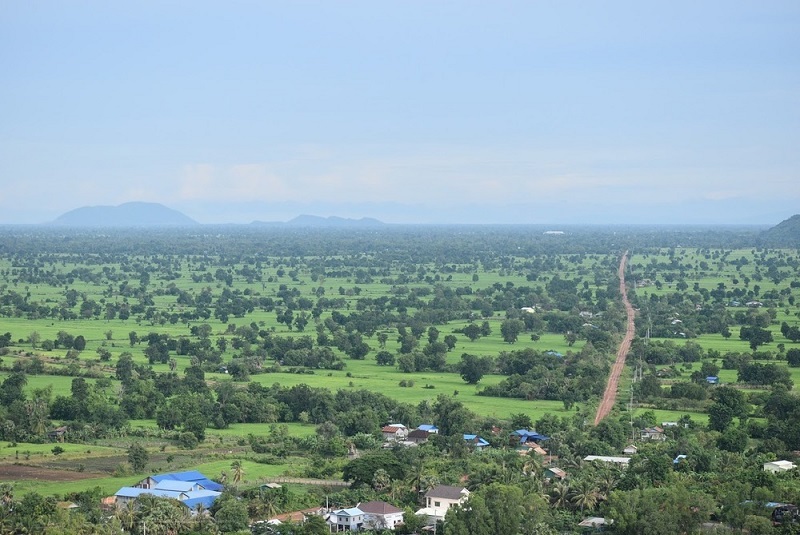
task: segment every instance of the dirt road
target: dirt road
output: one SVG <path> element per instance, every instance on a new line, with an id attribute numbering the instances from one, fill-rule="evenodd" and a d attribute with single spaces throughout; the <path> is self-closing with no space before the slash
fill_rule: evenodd
<path id="1" fill-rule="evenodd" d="M 605 391 L 594 420 L 594 425 L 596 425 L 609 414 L 613 407 L 615 402 L 617 393 L 619 378 L 624 368 L 625 360 L 630 348 L 635 333 L 634 320 L 634 310 L 627 297 L 627 291 L 625 283 L 625 272 L 628 250 L 622 256 L 618 270 L 618 275 L 620 287 L 620 291 L 627 315 L 627 326 L 626 333 L 619 347 L 616 359 L 611 371 Z"/>

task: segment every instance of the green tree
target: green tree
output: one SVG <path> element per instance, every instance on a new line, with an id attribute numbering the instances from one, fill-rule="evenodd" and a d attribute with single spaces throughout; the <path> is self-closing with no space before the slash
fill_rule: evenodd
<path id="1" fill-rule="evenodd" d="M 461 362 L 459 365 L 459 371 L 463 380 L 470 384 L 476 384 L 480 381 L 484 374 L 491 370 L 494 362 L 490 357 L 480 357 L 465 353 L 461 357 Z"/>
<path id="2" fill-rule="evenodd" d="M 505 342 L 512 344 L 516 342 L 520 333 L 524 332 L 524 323 L 518 319 L 507 319 L 502 322 L 501 327 L 501 334 Z"/>
<path id="3" fill-rule="evenodd" d="M 149 454 L 145 447 L 137 442 L 130 445 L 127 452 L 128 456 L 128 461 L 135 473 L 140 473 L 144 471 L 149 460 Z"/>

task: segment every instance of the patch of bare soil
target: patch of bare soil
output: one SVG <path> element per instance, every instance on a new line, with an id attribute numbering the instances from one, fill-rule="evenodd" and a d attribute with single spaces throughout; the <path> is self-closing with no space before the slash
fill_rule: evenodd
<path id="1" fill-rule="evenodd" d="M 56 481 L 72 481 L 102 477 L 106 474 L 101 474 L 89 472 L 81 472 L 65 470 L 57 470 L 34 466 L 14 464 L 0 464 L 0 480 L 11 481 L 27 480 Z"/>

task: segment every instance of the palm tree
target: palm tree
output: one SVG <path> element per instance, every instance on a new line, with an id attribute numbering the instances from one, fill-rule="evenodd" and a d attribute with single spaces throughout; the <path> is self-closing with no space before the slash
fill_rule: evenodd
<path id="1" fill-rule="evenodd" d="M 597 489 L 593 482 L 588 479 L 582 479 L 571 487 L 570 499 L 570 503 L 575 506 L 580 508 L 581 513 L 583 513 L 585 507 L 591 509 L 597 504 L 599 494 Z"/>
<path id="2" fill-rule="evenodd" d="M 550 502 L 552 506 L 557 508 L 564 507 L 569 504 L 570 486 L 567 481 L 558 481 L 552 485 L 549 492 Z"/>
<path id="3" fill-rule="evenodd" d="M 375 491 L 380 492 L 391 484 L 391 478 L 389 474 L 385 469 L 379 469 L 374 472 L 372 483 L 372 487 Z"/>
<path id="4" fill-rule="evenodd" d="M 244 471 L 242 463 L 240 460 L 237 460 L 231 463 L 231 469 L 233 472 L 233 481 L 234 485 L 238 485 L 242 480 L 245 472 Z"/>

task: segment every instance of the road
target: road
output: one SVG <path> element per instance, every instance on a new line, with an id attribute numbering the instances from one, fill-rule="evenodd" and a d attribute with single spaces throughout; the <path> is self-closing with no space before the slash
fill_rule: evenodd
<path id="1" fill-rule="evenodd" d="M 604 394 L 595 416 L 594 425 L 596 425 L 610 413 L 615 403 L 617 394 L 619 379 L 624 368 L 625 361 L 631 345 L 635 332 L 634 319 L 635 315 L 634 310 L 628 299 L 625 281 L 625 271 L 627 260 L 628 250 L 622 256 L 618 270 L 618 274 L 621 296 L 626 310 L 627 318 L 627 324 L 626 333 L 619 347 L 614 365 L 613 365 Z"/>

